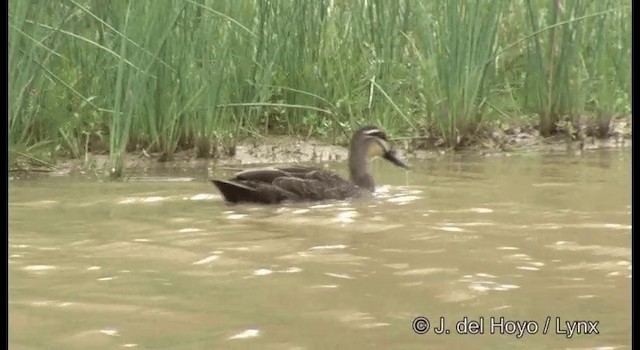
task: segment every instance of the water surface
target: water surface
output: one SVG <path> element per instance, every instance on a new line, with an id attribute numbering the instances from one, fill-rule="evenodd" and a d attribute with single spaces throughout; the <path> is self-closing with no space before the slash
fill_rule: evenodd
<path id="1" fill-rule="evenodd" d="M 630 150 L 587 153 L 581 157 L 543 154 L 491 157 L 459 155 L 414 164 L 410 173 L 376 161 L 372 169 L 379 188 L 374 199 L 277 206 L 226 205 L 208 180 L 206 170 L 142 175 L 134 181 L 115 183 L 80 177 L 43 178 L 9 183 L 9 345 L 11 349 L 119 349 L 218 349 L 255 348 L 278 349 L 372 348 L 389 349 L 628 349 L 631 336 L 631 275 Z M 529 331 L 537 334 L 490 334 L 492 320 L 531 321 Z M 455 324 L 464 317 L 484 323 L 483 334 L 459 335 Z M 568 338 L 566 321 L 584 321 L 583 333 L 596 323 L 599 334 L 576 334 Z M 421 315 L 431 320 L 431 329 L 421 336 L 412 330 L 412 321 Z M 451 334 L 433 334 L 442 316 Z M 329 167 L 345 175 L 344 162 Z M 547 335 L 542 331 L 549 316 Z"/>

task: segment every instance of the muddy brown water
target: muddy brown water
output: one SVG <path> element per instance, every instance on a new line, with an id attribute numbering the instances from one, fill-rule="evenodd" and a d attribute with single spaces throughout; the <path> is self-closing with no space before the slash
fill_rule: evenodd
<path id="1" fill-rule="evenodd" d="M 14 349 L 258 349 L 324 349 L 328 348 L 383 349 L 628 349 L 631 337 L 631 173 L 630 150 L 591 152 L 582 156 L 529 154 L 508 157 L 452 156 L 415 164 L 409 173 L 379 161 L 372 168 L 379 188 L 374 198 L 357 201 L 286 205 L 271 207 L 251 205 L 227 206 L 207 180 L 207 171 L 146 174 L 126 183 L 102 182 L 78 176 L 12 181 L 9 188 L 9 348 Z M 431 322 L 427 334 L 416 334 L 412 327 L 425 328 L 420 316 Z M 329 166 L 344 175 L 346 163 L 334 163 Z M 437 334 L 442 317 L 449 333 Z"/>

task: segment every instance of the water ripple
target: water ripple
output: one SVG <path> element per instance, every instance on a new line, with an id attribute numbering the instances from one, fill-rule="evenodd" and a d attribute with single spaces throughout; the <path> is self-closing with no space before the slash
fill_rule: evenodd
<path id="1" fill-rule="evenodd" d="M 152 196 L 150 197 L 128 197 L 119 201 L 118 204 L 125 204 L 144 203 L 152 203 L 166 200 L 172 197 Z"/>
<path id="2" fill-rule="evenodd" d="M 250 338 L 257 337 L 260 335 L 260 331 L 257 329 L 248 329 L 243 331 L 228 338 L 230 340 L 245 339 Z"/>
<path id="3" fill-rule="evenodd" d="M 394 272 L 395 275 L 402 276 L 430 275 L 438 273 L 452 273 L 457 271 L 457 269 L 453 268 L 423 268 L 421 269 L 413 269 L 404 271 L 400 271 Z"/>
<path id="4" fill-rule="evenodd" d="M 199 265 L 208 263 L 219 259 L 220 257 L 220 255 L 216 254 L 217 255 L 212 255 L 197 261 L 192 264 L 194 265 Z"/>
<path id="5" fill-rule="evenodd" d="M 105 328 L 107 329 L 102 329 L 98 331 L 101 333 L 110 336 L 120 336 L 120 332 L 116 329 L 112 328 Z"/>
<path id="6" fill-rule="evenodd" d="M 38 272 L 42 272 L 55 269 L 57 267 L 50 265 L 29 265 L 24 267 L 23 266 L 23 270 L 28 271 Z"/>
<path id="7" fill-rule="evenodd" d="M 475 291 L 479 292 L 494 291 L 506 291 L 520 288 L 520 286 L 512 284 L 502 284 L 495 281 L 498 277 L 488 274 L 483 273 L 479 273 L 474 275 L 466 275 L 459 279 L 459 282 L 467 283 L 469 289 Z M 492 280 L 487 279 L 488 276 L 492 276 L 488 278 Z"/>
<path id="8" fill-rule="evenodd" d="M 596 245 L 581 245 L 574 242 L 564 241 L 557 241 L 556 243 L 545 247 L 560 251 L 584 251 L 589 252 L 594 255 L 605 255 L 613 257 L 626 258 L 631 259 L 631 249 L 624 247 L 616 247 Z"/>
<path id="9" fill-rule="evenodd" d="M 343 244 L 337 244 L 335 245 L 329 245 L 315 246 L 311 247 L 308 249 L 309 251 L 318 250 L 325 250 L 340 249 L 344 249 L 348 248 L 348 246 Z"/>
<path id="10" fill-rule="evenodd" d="M 332 277 L 343 279 L 355 279 L 355 278 L 347 274 L 340 274 L 336 273 L 326 272 L 325 275 Z"/>

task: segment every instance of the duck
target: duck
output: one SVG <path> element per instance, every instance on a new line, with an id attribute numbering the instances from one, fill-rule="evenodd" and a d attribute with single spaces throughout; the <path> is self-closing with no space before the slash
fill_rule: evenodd
<path id="1" fill-rule="evenodd" d="M 386 134 L 381 128 L 374 126 L 364 126 L 353 133 L 350 143 L 348 160 L 350 176 L 348 180 L 333 172 L 318 168 L 302 166 L 291 166 L 250 169 L 238 172 L 231 178 L 226 180 L 216 179 L 211 180 L 228 203 L 232 204 L 243 203 L 278 204 L 285 202 L 304 202 L 330 200 L 344 200 L 352 198 L 358 198 L 369 195 L 375 191 L 375 183 L 369 172 L 371 160 L 380 157 L 401 168 L 410 169 L 409 165 L 397 156 L 396 152 L 390 145 Z"/>

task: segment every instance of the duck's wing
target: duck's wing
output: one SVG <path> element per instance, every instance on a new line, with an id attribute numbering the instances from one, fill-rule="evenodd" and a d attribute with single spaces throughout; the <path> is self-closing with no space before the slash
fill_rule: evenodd
<path id="1" fill-rule="evenodd" d="M 328 171 L 316 169 L 310 169 L 310 171 L 302 172 L 294 176 L 278 177 L 274 179 L 273 185 L 290 193 L 301 199 L 308 200 L 317 200 L 336 199 L 341 200 L 358 194 L 358 188 L 348 181 L 336 174 Z"/>
<path id="2" fill-rule="evenodd" d="M 307 167 L 288 167 L 284 168 L 269 168 L 251 169 L 245 170 L 235 174 L 235 176 L 230 180 L 235 181 L 251 181 L 263 183 L 273 183 L 276 178 L 286 177 L 305 178 L 308 174 L 317 170 L 318 169 Z"/>
<path id="3" fill-rule="evenodd" d="M 320 172 L 326 172 L 326 171 L 318 168 L 310 167 L 294 166 L 290 166 L 292 167 L 285 167 L 277 168 L 280 170 L 285 172 L 291 176 L 296 177 L 303 178 L 308 177 L 309 174 Z"/>
<path id="4" fill-rule="evenodd" d="M 276 179 L 290 178 L 297 179 L 302 179 L 308 174 L 313 172 L 314 168 L 298 167 L 288 167 L 286 168 L 267 168 L 249 169 L 236 173 L 230 180 L 212 180 L 213 183 L 223 195 L 227 201 L 232 203 L 245 202 L 265 203 L 269 204 L 278 203 L 285 200 L 297 201 L 301 200 L 300 195 L 303 191 L 299 191 L 299 185 L 290 183 L 286 181 L 280 183 L 276 183 Z M 293 192 L 288 189 L 293 189 Z"/>
<path id="5" fill-rule="evenodd" d="M 294 201 L 336 199 L 340 200 L 359 195 L 358 188 L 350 182 L 332 172 L 320 169 L 307 167 L 287 167 L 283 168 L 272 168 L 250 169 L 237 173 L 231 180 L 212 180 L 214 184 L 224 196 L 226 200 L 233 203 L 242 202 L 277 203 L 285 200 Z"/>

